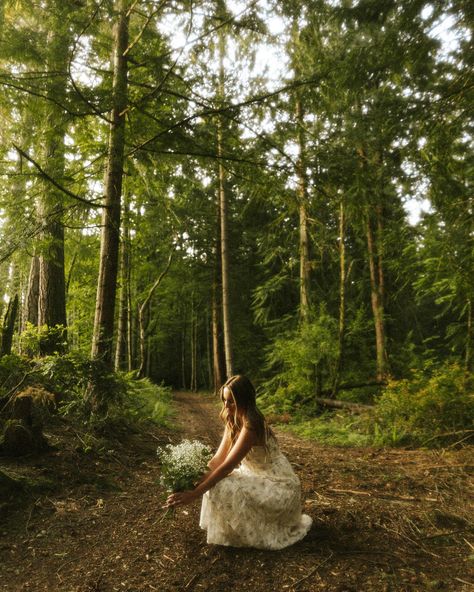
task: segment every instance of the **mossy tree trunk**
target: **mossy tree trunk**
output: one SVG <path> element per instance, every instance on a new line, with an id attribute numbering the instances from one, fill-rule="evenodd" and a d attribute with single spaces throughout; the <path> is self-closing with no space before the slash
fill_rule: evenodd
<path id="1" fill-rule="evenodd" d="M 15 324 L 18 311 L 19 303 L 18 295 L 15 295 L 15 297 L 9 300 L 1 331 L 0 348 L 0 356 L 9 355 L 11 352 Z"/>
<path id="2" fill-rule="evenodd" d="M 68 24 L 69 12 L 65 4 L 57 0 L 52 0 L 49 4 L 52 19 L 51 28 L 47 38 L 47 68 L 50 75 L 43 117 L 44 127 L 41 139 L 43 148 L 43 168 L 48 177 L 62 184 L 65 174 L 65 138 L 68 127 L 68 117 L 61 105 L 65 103 L 67 90 L 69 49 L 71 41 L 71 32 Z M 66 328 L 66 299 L 65 282 L 64 227 L 62 217 L 65 196 L 47 178 L 42 181 L 43 189 L 38 202 L 38 214 L 43 229 L 39 251 L 38 310 L 37 325 L 52 328 L 59 326 Z M 64 349 L 65 337 L 64 332 L 56 331 L 48 334 L 47 338 L 41 340 L 40 351 L 45 355 Z"/>
<path id="3" fill-rule="evenodd" d="M 110 126 L 107 170 L 105 186 L 105 201 L 103 211 L 98 283 L 92 349 L 92 358 L 102 361 L 108 367 L 112 367 L 113 355 L 114 318 L 117 282 L 120 234 L 122 182 L 124 169 L 125 125 L 125 113 L 127 105 L 128 77 L 127 57 L 129 17 L 127 0 L 117 0 L 116 5 L 117 19 L 114 28 L 113 75 L 113 106 Z"/>

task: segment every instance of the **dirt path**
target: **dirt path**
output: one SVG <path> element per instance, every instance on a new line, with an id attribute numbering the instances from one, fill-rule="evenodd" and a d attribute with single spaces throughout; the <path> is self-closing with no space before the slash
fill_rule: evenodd
<path id="1" fill-rule="evenodd" d="M 164 494 L 156 484 L 159 474 L 155 451 L 157 444 L 190 436 L 215 445 L 221 432 L 215 400 L 191 393 L 176 393 L 175 404 L 179 432 L 149 430 L 117 439 L 117 445 L 98 454 L 70 449 L 58 449 L 45 457 L 1 464 L 4 469 L 28 470 L 42 476 L 63 475 L 65 485 L 55 492 L 41 493 L 27 504 L 5 506 L 0 527 L 0 592 L 149 592 L 203 591 L 302 592 L 415 592 L 437 590 L 464 592 L 473 591 L 474 533 L 472 526 L 472 449 L 447 452 L 333 448 L 305 441 L 286 433 L 278 432 L 279 442 L 301 477 L 305 510 L 315 522 L 308 536 L 298 544 L 278 552 L 207 546 L 204 533 L 198 528 L 199 504 L 178 509 L 174 517 L 164 517 L 160 508 Z"/>

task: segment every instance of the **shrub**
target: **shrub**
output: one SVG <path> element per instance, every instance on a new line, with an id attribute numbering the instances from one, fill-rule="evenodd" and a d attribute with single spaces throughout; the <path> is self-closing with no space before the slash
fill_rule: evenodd
<path id="1" fill-rule="evenodd" d="M 157 385 L 153 383 L 147 378 L 136 380 L 127 377 L 127 391 L 129 396 L 127 398 L 127 406 L 129 414 L 136 418 L 148 419 L 159 425 L 167 426 L 171 415 L 171 399 L 172 397 L 171 388 L 163 385 Z"/>
<path id="2" fill-rule="evenodd" d="M 444 442 L 454 436 L 459 440 L 459 433 L 471 429 L 474 423 L 474 392 L 466 387 L 466 378 L 464 370 L 458 364 L 449 364 L 436 369 L 428 376 L 418 372 L 409 380 L 393 381 L 386 387 L 376 403 L 373 420 L 374 441 L 378 444 L 390 444 Z"/>
<path id="3" fill-rule="evenodd" d="M 30 323 L 26 323 L 26 328 L 20 335 L 19 340 L 20 350 L 30 357 L 34 357 L 53 350 L 59 353 L 66 351 L 67 347 L 66 328 L 62 325 L 57 325 L 53 327 L 44 326 L 38 327 Z"/>
<path id="4" fill-rule="evenodd" d="M 25 378 L 31 369 L 31 365 L 28 359 L 15 354 L 10 354 L 0 358 L 0 397 L 3 396 L 21 382 L 24 382 Z"/>
<path id="5" fill-rule="evenodd" d="M 293 409 L 295 401 L 312 397 L 315 393 L 318 380 L 331 384 L 333 372 L 338 351 L 337 336 L 337 322 L 322 309 L 318 318 L 277 338 L 267 350 L 267 367 L 276 375 L 261 386 L 267 392 L 261 399 L 263 405 L 268 412 L 288 412 Z"/>

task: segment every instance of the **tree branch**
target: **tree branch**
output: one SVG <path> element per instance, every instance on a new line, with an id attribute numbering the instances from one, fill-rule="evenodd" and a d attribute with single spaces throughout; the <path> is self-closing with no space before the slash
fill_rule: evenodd
<path id="1" fill-rule="evenodd" d="M 153 285 L 150 289 L 147 296 L 139 308 L 139 313 L 141 317 L 143 316 L 145 309 L 149 302 L 154 292 L 161 282 L 162 280 L 169 270 L 172 260 L 174 250 L 172 250 L 170 254 L 165 268 L 156 280 Z"/>
<path id="2" fill-rule="evenodd" d="M 66 106 L 55 99 L 40 92 L 34 90 L 30 88 L 26 88 L 22 86 L 4 80 L 0 80 L 0 85 L 15 89 L 51 102 L 56 105 L 63 110 L 69 115 L 76 117 L 81 117 L 86 116 L 94 114 L 90 112 L 77 112 L 73 111 Z"/>
<path id="3" fill-rule="evenodd" d="M 146 21 L 141 29 L 135 38 L 128 46 L 125 51 L 123 55 L 125 56 L 129 53 L 142 37 L 146 29 L 153 18 L 161 9 L 164 4 L 165 4 L 167 0 L 164 0 L 158 7 L 156 10 L 152 11 L 150 15 L 147 16 Z M 132 11 L 129 9 L 128 14 Z"/>
<path id="4" fill-rule="evenodd" d="M 145 344 L 147 327 L 145 327 L 144 318 L 145 312 L 149 304 L 154 292 L 161 282 L 164 277 L 167 273 L 170 267 L 174 251 L 174 248 L 170 253 L 166 267 L 158 277 L 149 291 L 148 294 L 143 302 L 139 307 L 138 313 L 140 345 L 140 366 L 137 374 L 142 377 L 144 372 L 145 364 Z"/>
<path id="5" fill-rule="evenodd" d="M 72 192 L 60 184 L 47 173 L 44 170 L 38 163 L 19 147 L 13 144 L 14 148 L 18 151 L 18 153 L 34 165 L 39 172 L 41 177 L 45 179 L 62 192 L 72 198 L 90 207 L 95 208 L 105 208 L 108 207 L 102 204 L 97 204 L 93 201 L 90 201 L 83 198 Z"/>
<path id="6" fill-rule="evenodd" d="M 200 117 L 225 115 L 234 110 L 257 103 L 261 102 L 285 92 L 303 86 L 319 82 L 320 78 L 316 78 L 296 81 L 277 90 L 252 97 L 239 103 L 233 104 L 218 108 L 209 108 L 193 114 L 177 122 L 171 126 L 163 130 L 151 137 L 129 151 L 126 156 L 131 156 L 149 144 L 170 132 Z"/>

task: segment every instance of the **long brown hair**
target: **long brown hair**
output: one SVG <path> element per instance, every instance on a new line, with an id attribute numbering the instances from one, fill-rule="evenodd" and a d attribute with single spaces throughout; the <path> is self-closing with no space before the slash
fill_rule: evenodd
<path id="1" fill-rule="evenodd" d="M 230 440 L 230 447 L 234 444 L 244 426 L 255 431 L 257 437 L 257 441 L 266 445 L 267 437 L 271 433 L 263 415 L 256 405 L 256 394 L 254 386 L 248 378 L 244 375 L 234 375 L 227 380 L 222 386 L 219 392 L 223 407 L 221 411 L 220 416 L 228 429 Z M 231 393 L 235 407 L 232 413 L 225 407 L 224 392 L 224 388 L 228 388 Z"/>

